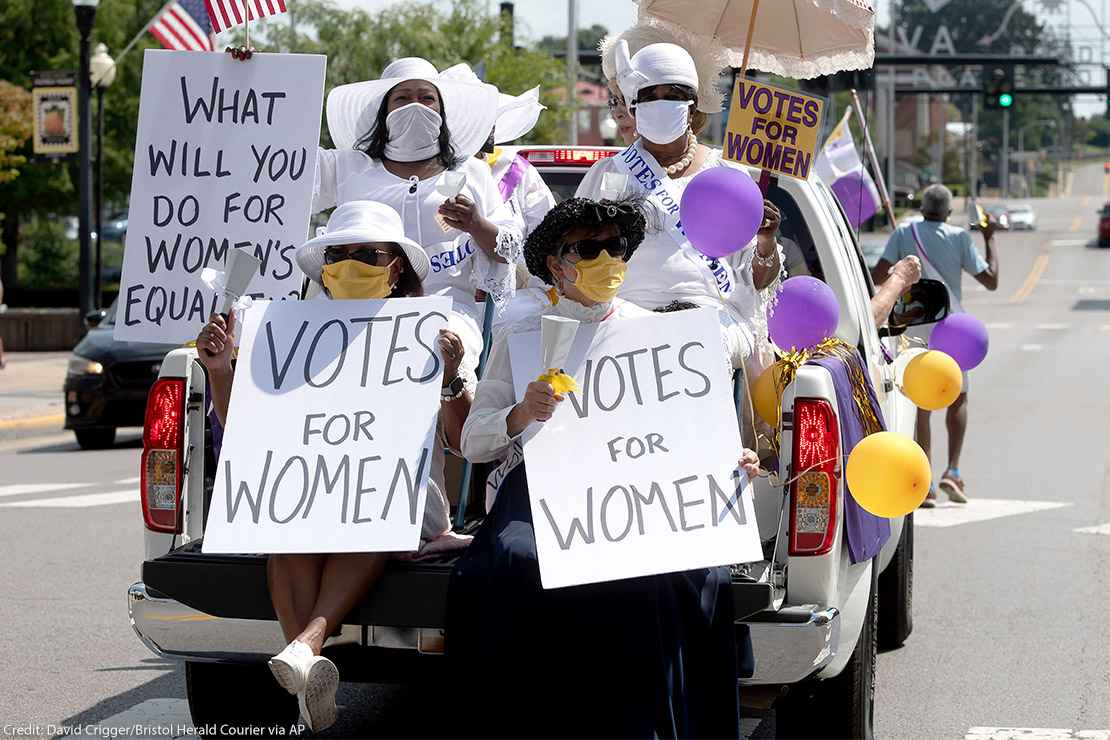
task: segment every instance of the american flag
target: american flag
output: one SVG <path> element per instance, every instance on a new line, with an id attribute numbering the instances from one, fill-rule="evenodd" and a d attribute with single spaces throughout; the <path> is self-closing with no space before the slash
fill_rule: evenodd
<path id="1" fill-rule="evenodd" d="M 241 24 L 248 20 L 257 20 L 268 16 L 286 12 L 285 0 L 205 0 L 213 28 L 218 33 Z"/>
<path id="2" fill-rule="evenodd" d="M 205 0 L 177 0 L 166 4 L 151 22 L 149 30 L 165 48 L 186 51 L 214 51 L 212 28 L 205 6 Z"/>

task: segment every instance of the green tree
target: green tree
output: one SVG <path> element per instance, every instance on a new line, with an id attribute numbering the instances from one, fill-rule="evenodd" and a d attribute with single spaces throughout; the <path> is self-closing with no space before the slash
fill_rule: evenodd
<path id="1" fill-rule="evenodd" d="M 31 96 L 25 89 L 0 79 L 0 183 L 13 180 L 19 173 L 18 167 L 26 163 L 26 157 L 19 152 L 32 134 L 32 124 Z"/>

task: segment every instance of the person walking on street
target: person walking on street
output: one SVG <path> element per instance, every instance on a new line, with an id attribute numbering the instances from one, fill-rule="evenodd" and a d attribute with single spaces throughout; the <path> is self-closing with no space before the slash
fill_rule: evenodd
<path id="1" fill-rule="evenodd" d="M 874 268 L 873 275 L 876 284 L 885 282 L 893 264 L 905 257 L 915 255 L 920 257 L 926 278 L 942 280 L 949 292 L 951 312 L 962 311 L 961 272 L 967 272 L 989 291 L 997 290 L 999 279 L 999 267 L 993 238 L 997 225 L 993 218 L 982 230 L 985 246 L 985 258 L 975 249 L 969 231 L 946 223 L 952 211 L 952 194 L 944 185 L 935 184 L 924 190 L 921 209 L 924 220 L 899 226 L 888 241 L 882 258 Z M 946 424 L 948 435 L 948 462 L 938 486 L 955 503 L 968 503 L 966 488 L 959 467 L 968 421 L 968 375 L 964 372 L 962 393 L 946 411 Z M 930 411 L 918 409 L 915 438 L 929 456 L 931 450 Z M 928 508 L 935 506 L 936 492 L 932 488 L 921 506 Z M 933 327 L 928 326 L 921 332 L 910 332 L 927 341 Z"/>

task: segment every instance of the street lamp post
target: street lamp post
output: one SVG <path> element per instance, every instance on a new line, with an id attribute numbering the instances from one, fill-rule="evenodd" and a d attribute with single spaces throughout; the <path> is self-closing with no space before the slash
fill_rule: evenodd
<path id="1" fill-rule="evenodd" d="M 91 222 L 91 173 L 90 150 L 91 137 L 90 94 L 90 59 L 89 38 L 95 18 L 98 0 L 73 0 L 77 27 L 80 39 L 80 65 L 78 77 L 79 139 L 80 155 L 79 210 L 79 301 L 81 316 L 85 316 L 92 308 L 91 242 L 90 236 Z"/>
<path id="2" fill-rule="evenodd" d="M 102 236 L 103 198 L 103 100 L 105 89 L 112 84 L 116 75 L 115 62 L 108 53 L 106 44 L 99 43 L 90 61 L 91 85 L 95 88 L 97 96 L 97 105 L 96 124 L 97 130 L 95 212 L 95 226 L 96 238 L 94 284 L 94 305 L 96 309 L 102 308 Z"/>

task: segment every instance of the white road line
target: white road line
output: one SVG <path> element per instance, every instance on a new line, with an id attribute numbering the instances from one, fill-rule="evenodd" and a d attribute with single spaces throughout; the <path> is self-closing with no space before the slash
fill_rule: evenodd
<path id="1" fill-rule="evenodd" d="M 135 477 L 131 478 L 127 478 L 114 481 L 115 484 L 123 485 L 137 483 L 141 481 L 141 477 Z"/>
<path id="2" fill-rule="evenodd" d="M 1083 296 L 1087 296 L 1096 294 L 1099 290 L 1097 288 L 1090 286 L 1083 286 L 1078 289 L 1077 294 Z"/>
<path id="3" fill-rule="evenodd" d="M 1036 325 L 1036 329 L 1042 331 L 1064 331 L 1069 328 L 1070 324 L 1064 323 L 1041 323 Z"/>
<path id="4" fill-rule="evenodd" d="M 1007 330 L 1013 328 L 1013 324 L 1005 322 L 993 322 L 985 324 L 988 330 Z"/>
<path id="5" fill-rule="evenodd" d="M 944 493 L 937 493 L 941 500 L 935 509 L 917 509 L 914 514 L 914 526 L 935 527 L 950 527 L 1005 517 L 1061 508 L 1072 505 L 1066 502 L 1032 501 L 975 498 L 967 504 L 954 504 L 944 501 Z"/>
<path id="6" fill-rule="evenodd" d="M 1085 239 L 1058 239 L 1052 240 L 1051 245 L 1054 247 L 1063 247 L 1086 246 L 1090 240 Z"/>
<path id="7" fill-rule="evenodd" d="M 1020 350 L 1024 352 L 1038 352 L 1042 350 L 1043 346 L 1039 344 L 1024 344 L 1020 346 Z"/>
<path id="8" fill-rule="evenodd" d="M 1110 324 L 1108 324 L 1100 326 L 1100 331 L 1103 332 L 1110 332 Z"/>
<path id="9" fill-rule="evenodd" d="M 13 484 L 4 486 L 0 486 L 0 497 L 4 497 L 20 495 L 68 490 L 88 487 L 94 484 L 84 483 L 46 483 L 44 484 Z"/>
<path id="10" fill-rule="evenodd" d="M 134 503 L 138 501 L 138 492 L 134 489 L 104 493 L 79 495 L 15 502 L 0 505 L 0 507 L 39 508 L 82 508 L 127 503 Z"/>
<path id="11" fill-rule="evenodd" d="M 965 735 L 965 740 L 1110 740 L 1110 730 L 1075 730 L 1067 728 L 1032 728 L 1010 727 L 971 727 Z"/>
<path id="12" fill-rule="evenodd" d="M 1110 523 L 1074 529 L 1073 532 L 1078 533 L 1104 535 L 1110 535 Z"/>

